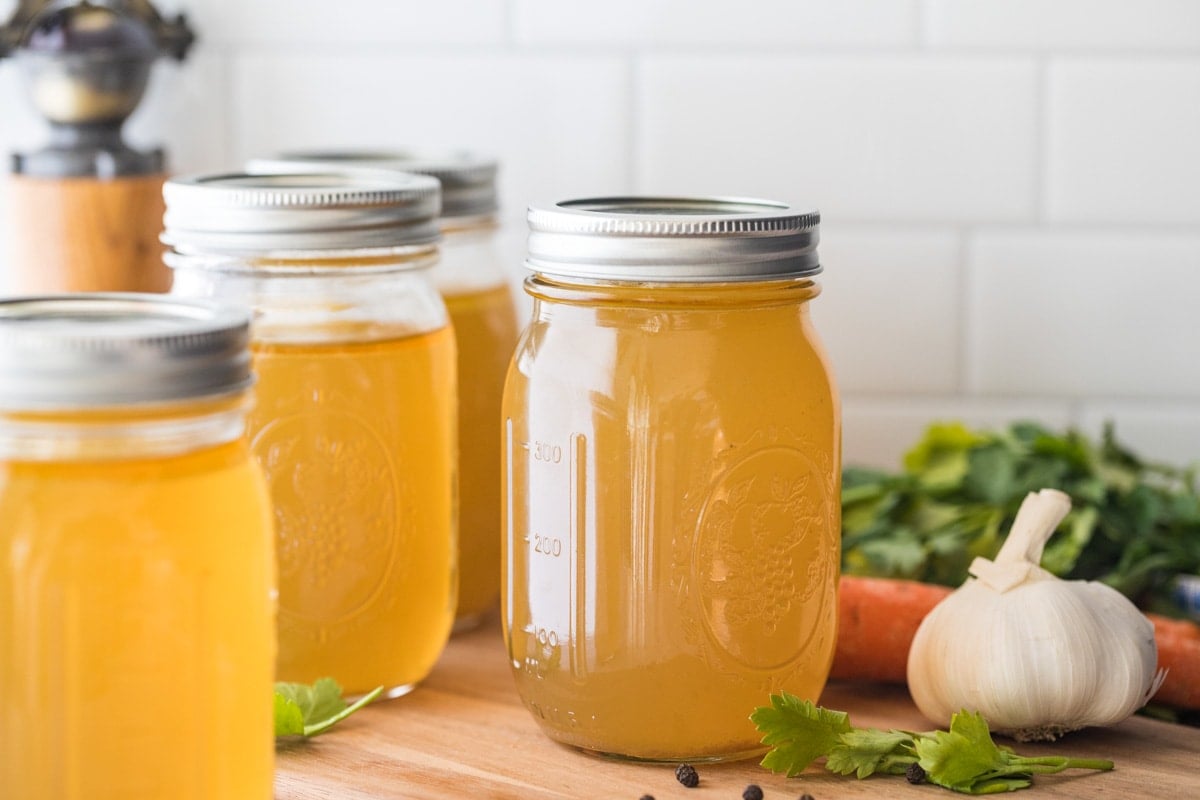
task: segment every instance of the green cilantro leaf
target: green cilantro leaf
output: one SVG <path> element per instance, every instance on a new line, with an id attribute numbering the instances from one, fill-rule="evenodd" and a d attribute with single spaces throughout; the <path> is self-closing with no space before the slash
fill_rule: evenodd
<path id="1" fill-rule="evenodd" d="M 964 488 L 968 495 L 988 503 L 1001 504 L 1011 496 L 1014 490 L 1013 486 L 1016 480 L 1018 456 L 1010 449 L 1000 443 L 978 447 L 968 453 L 969 470 L 964 481 Z"/>
<path id="2" fill-rule="evenodd" d="M 784 772 L 790 777 L 797 775 L 818 758 L 827 754 L 837 743 L 840 735 L 851 730 L 847 713 L 827 710 L 785 692 L 770 696 L 771 706 L 757 708 L 749 718 L 763 734 L 762 743 L 772 747 L 760 764 L 774 772 Z"/>
<path id="3" fill-rule="evenodd" d="M 914 751 L 914 733 L 894 730 L 887 732 L 873 729 L 853 729 L 841 735 L 838 744 L 827 754 L 826 767 L 829 771 L 845 775 L 854 773 L 860 780 L 876 772 L 891 774 L 904 774 L 909 765 L 916 762 Z"/>
<path id="4" fill-rule="evenodd" d="M 276 737 L 287 736 L 314 736 L 323 732 L 368 704 L 381 694 L 383 687 L 378 687 L 350 706 L 344 701 L 340 685 L 334 679 L 326 677 L 318 680 L 311 686 L 300 683 L 276 683 L 274 698 Z"/>
<path id="5" fill-rule="evenodd" d="M 984 438 L 959 423 L 932 424 L 923 439 L 905 456 L 904 462 L 906 470 L 917 475 L 922 486 L 929 490 L 949 490 L 961 486 L 969 471 L 969 450 Z"/>
<path id="6" fill-rule="evenodd" d="M 888 538 L 881 538 L 863 542 L 858 551 L 872 564 L 883 565 L 883 569 L 893 576 L 902 577 L 916 573 L 924 567 L 927 556 L 923 543 L 911 531 L 893 531 Z"/>
<path id="7" fill-rule="evenodd" d="M 992 740 L 986 722 L 980 714 L 963 711 L 953 715 L 949 732 L 937 731 L 917 741 L 915 746 L 920 765 L 926 772 L 927 781 L 961 792 L 971 793 L 976 784 L 985 779 L 997 777 L 1011 768 L 1008 758 L 1012 752 L 1005 753 Z M 1030 785 L 1027 779 L 1024 786 Z"/>
<path id="8" fill-rule="evenodd" d="M 304 717 L 300 706 L 292 699 L 277 691 L 274 695 L 274 709 L 275 737 L 288 736 L 302 736 L 304 732 Z"/>

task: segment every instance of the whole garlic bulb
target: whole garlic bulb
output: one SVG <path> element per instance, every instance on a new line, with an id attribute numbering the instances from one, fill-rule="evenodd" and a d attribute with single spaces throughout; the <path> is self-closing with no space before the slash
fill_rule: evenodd
<path id="1" fill-rule="evenodd" d="M 1045 542 L 1070 510 L 1070 497 L 1054 489 L 1028 495 L 1019 510 L 1008 537 L 994 561 L 977 557 L 970 567 L 971 579 L 940 603 L 922 622 L 912 643 L 907 666 L 908 685 L 914 701 L 926 718 L 946 726 L 955 712 L 965 709 L 982 713 L 992 729 L 1023 741 L 1054 738 L 1083 727 L 1113 725 L 1133 714 L 1157 690 L 1165 674 L 1156 674 L 1157 652 L 1152 625 L 1127 598 L 1108 586 L 1097 582 L 1061 580 L 1039 566 Z"/>

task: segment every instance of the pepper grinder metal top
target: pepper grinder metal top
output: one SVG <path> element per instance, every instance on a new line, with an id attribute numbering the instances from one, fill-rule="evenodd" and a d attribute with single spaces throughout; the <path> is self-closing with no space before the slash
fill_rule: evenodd
<path id="1" fill-rule="evenodd" d="M 13 154 L 12 172 L 33 177 L 94 177 L 104 179 L 162 172 L 164 158 L 161 148 L 144 153 L 130 148 L 122 141 L 121 128 L 138 104 L 146 88 L 152 63 L 162 55 L 182 62 L 195 38 L 182 14 L 168 21 L 146 0 L 21 0 L 10 20 L 0 28 L 0 58 L 13 57 L 26 73 L 34 107 L 50 122 L 51 137 L 48 147 L 30 154 Z"/>

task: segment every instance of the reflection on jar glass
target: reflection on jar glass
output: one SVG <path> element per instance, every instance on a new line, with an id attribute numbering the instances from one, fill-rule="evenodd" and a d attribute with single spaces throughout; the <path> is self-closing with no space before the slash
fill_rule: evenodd
<path id="1" fill-rule="evenodd" d="M 469 152 L 369 151 L 292 152 L 273 159 L 252 160 L 247 169 L 257 173 L 276 173 L 300 170 L 344 171 L 348 168 L 389 169 L 433 176 L 441 182 L 443 200 L 440 223 L 443 236 L 441 258 L 429 273 L 445 302 L 455 330 L 459 387 L 459 594 L 455 630 L 473 628 L 497 601 L 500 578 L 500 402 L 507 368 L 518 334 L 514 302 L 497 246 L 496 161 Z"/>
<path id="2" fill-rule="evenodd" d="M 273 537 L 266 487 L 242 437 L 249 390 L 248 315 L 205 305 L 140 295 L 75 295 L 0 302 L 0 707 L 0 783 L 5 797 L 36 799 L 91 796 L 199 800 L 215 797 L 271 798 L 273 733 L 271 693 L 275 649 Z"/>
<path id="3" fill-rule="evenodd" d="M 610 755 L 656 760 L 737 758 L 762 751 L 748 714 L 772 692 L 785 691 L 815 700 L 824 686 L 833 652 L 839 555 L 840 412 L 828 364 L 810 320 L 808 302 L 817 296 L 817 216 L 768 202 L 689 199 L 616 198 L 531 208 L 528 292 L 535 306 L 512 363 L 504 400 L 506 455 L 506 582 L 502 596 L 507 643 L 521 696 L 545 731 L 557 741 Z"/>
<path id="4" fill-rule="evenodd" d="M 278 679 L 309 682 L 330 675 L 353 696 L 383 685 L 389 697 L 406 693 L 428 674 L 448 638 L 455 605 L 455 346 L 444 304 L 427 276 L 436 257 L 438 186 L 433 178 L 385 172 L 352 176 L 336 174 L 199 177 L 168 182 L 165 240 L 174 248 L 167 261 L 175 270 L 174 293 L 243 303 L 255 309 L 252 349 L 258 379 L 257 402 L 247 424 L 253 452 L 265 471 L 275 509 L 280 587 Z"/>

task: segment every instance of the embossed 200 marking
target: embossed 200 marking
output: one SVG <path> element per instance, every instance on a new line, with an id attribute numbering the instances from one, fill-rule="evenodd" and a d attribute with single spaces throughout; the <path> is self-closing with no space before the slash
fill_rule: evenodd
<path id="1" fill-rule="evenodd" d="M 546 537 L 534 534 L 534 552 L 553 557 L 559 557 L 562 553 L 562 539 L 553 537 Z"/>

